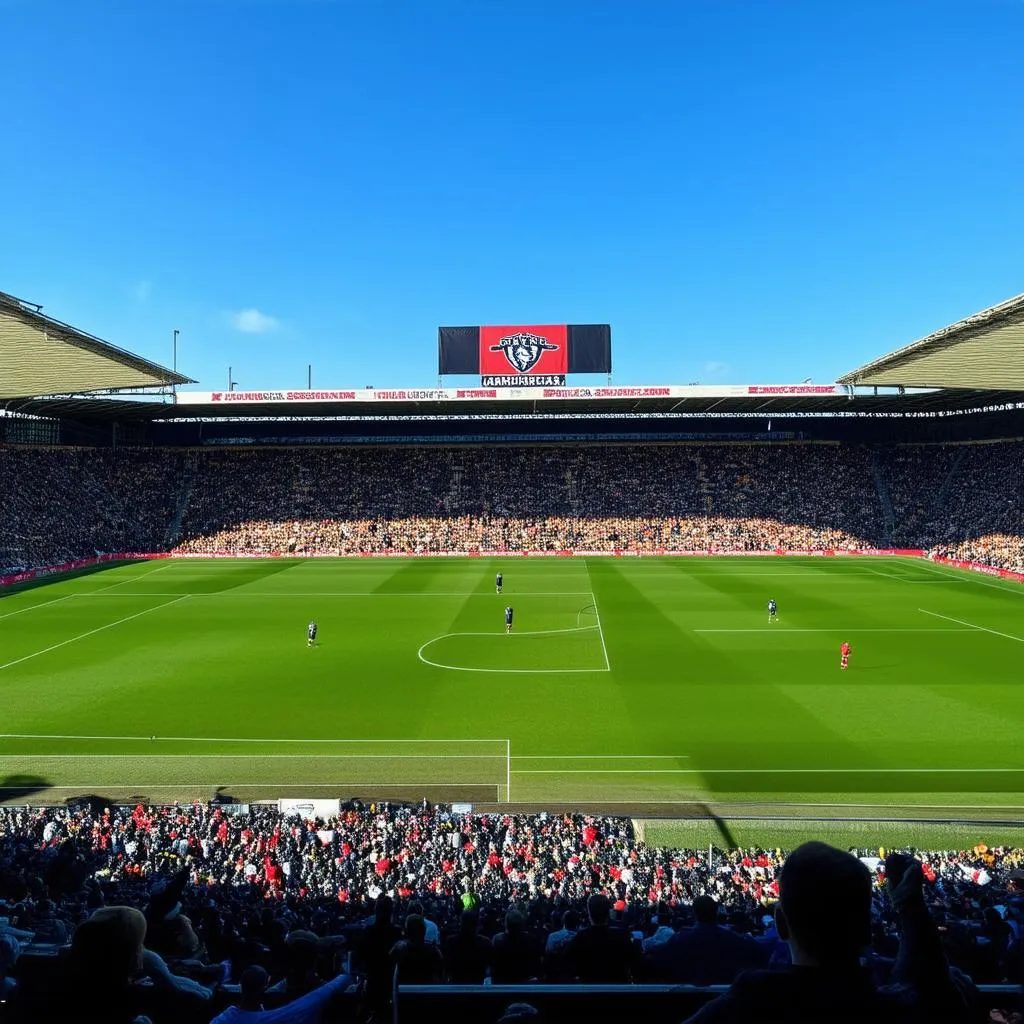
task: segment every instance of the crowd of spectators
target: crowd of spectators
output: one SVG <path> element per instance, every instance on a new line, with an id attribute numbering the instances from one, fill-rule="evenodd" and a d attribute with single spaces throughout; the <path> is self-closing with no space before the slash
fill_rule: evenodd
<path id="1" fill-rule="evenodd" d="M 352 446 L 208 450 L 184 453 L 170 449 L 61 449 L 0 446 L 0 478 L 15 484 L 0 489 L 0 571 L 66 562 L 100 552 L 177 550 L 182 553 L 349 553 L 518 550 L 683 551 L 921 547 L 963 556 L 975 551 L 986 564 L 1020 568 L 1024 553 L 1024 443 L 881 447 L 785 442 L 773 444 L 619 444 L 524 446 Z"/>
<path id="2" fill-rule="evenodd" d="M 276 1006 L 318 992 L 320 1001 L 347 993 L 348 1013 L 379 1014 L 386 1005 L 393 970 L 403 981 L 508 984 L 531 981 L 731 983 L 742 970 L 791 965 L 793 947 L 773 912 L 786 898 L 786 855 L 778 850 L 687 850 L 649 847 L 637 838 L 629 820 L 584 815 L 460 814 L 439 807 L 355 806 L 325 820 L 303 820 L 269 807 L 196 806 L 0 809 L 0 979 L 12 1003 L 37 1016 L 65 996 L 60 971 L 84 971 L 122 994 L 126 1011 L 150 1013 L 153 1020 L 208 1020 L 229 1005 Z M 1024 980 L 1024 850 L 978 848 L 917 855 L 923 897 L 949 964 L 978 983 Z M 858 851 L 855 857 L 832 851 L 845 873 L 864 874 L 864 935 L 853 927 L 845 939 L 877 981 L 891 978 L 900 942 L 898 909 L 884 883 L 888 863 L 880 850 Z M 832 882 L 817 916 L 841 926 L 840 887 Z M 58 957 L 39 957 L 40 947 L 69 947 Z"/>
<path id="3" fill-rule="evenodd" d="M 179 491 L 183 455 L 167 450 L 15 447 L 0 445 L 0 573 L 65 563 L 101 553 L 133 551 L 144 552 L 164 550 Z"/>

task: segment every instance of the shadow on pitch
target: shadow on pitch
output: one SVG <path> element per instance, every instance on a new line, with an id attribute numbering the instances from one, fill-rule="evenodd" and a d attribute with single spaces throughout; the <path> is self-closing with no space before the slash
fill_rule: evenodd
<path id="1" fill-rule="evenodd" d="M 726 821 L 716 814 L 708 804 L 699 804 L 697 805 L 707 818 L 713 822 L 723 843 L 722 849 L 737 849 L 738 845 Z"/>
<path id="2" fill-rule="evenodd" d="M 0 804 L 11 803 L 27 803 L 33 797 L 52 788 L 52 783 L 48 780 L 37 776 L 27 775 L 10 775 L 0 779 Z"/>

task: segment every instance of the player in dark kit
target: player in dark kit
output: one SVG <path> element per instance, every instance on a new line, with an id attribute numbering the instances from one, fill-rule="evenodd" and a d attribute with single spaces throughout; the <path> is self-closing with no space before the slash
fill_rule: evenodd
<path id="1" fill-rule="evenodd" d="M 496 593 L 500 595 L 502 593 L 503 579 L 503 574 L 499 572 L 496 576 L 495 585 L 496 583 Z"/>
<path id="2" fill-rule="evenodd" d="M 307 628 L 307 646 L 310 647 L 314 646 L 317 636 L 317 624 L 314 622 L 310 622 Z"/>
<path id="3" fill-rule="evenodd" d="M 775 599 L 770 599 L 768 603 L 768 608 L 769 622 L 777 621 L 777 607 Z"/>
<path id="4" fill-rule="evenodd" d="M 513 618 L 513 608 L 509 606 L 505 608 L 505 615 L 506 633 L 510 634 L 512 630 Z"/>
<path id="5" fill-rule="evenodd" d="M 841 669 L 845 671 L 848 667 L 849 657 L 851 648 L 848 642 L 843 642 L 840 649 L 841 655 Z"/>

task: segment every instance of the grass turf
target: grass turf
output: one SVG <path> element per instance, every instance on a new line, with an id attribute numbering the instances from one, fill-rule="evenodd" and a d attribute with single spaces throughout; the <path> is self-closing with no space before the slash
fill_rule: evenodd
<path id="1" fill-rule="evenodd" d="M 978 818 L 1015 821 L 1024 805 L 1024 705 L 1019 696 L 1024 589 L 912 559 L 746 558 L 632 559 L 185 560 L 130 564 L 13 590 L 0 597 L 0 797 L 23 798 L 86 792 L 144 795 L 153 800 L 210 795 L 217 787 L 241 795 L 384 795 L 495 800 L 542 804 L 629 805 L 639 812 L 749 816 Z M 307 650 L 304 627 L 311 618 L 321 626 L 317 647 Z M 850 670 L 840 672 L 838 647 L 846 639 L 853 647 Z M 515 607 L 515 632 L 504 636 L 504 605 Z M 767 599 L 778 600 L 779 623 L 767 623 Z M 505 593 L 493 590 L 496 571 L 505 572 Z"/>

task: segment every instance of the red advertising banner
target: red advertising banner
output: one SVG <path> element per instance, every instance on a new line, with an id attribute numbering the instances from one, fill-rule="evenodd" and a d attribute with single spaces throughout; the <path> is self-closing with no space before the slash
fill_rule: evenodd
<path id="1" fill-rule="evenodd" d="M 933 556 L 929 561 L 950 566 L 956 568 L 1005 579 L 1013 580 L 1019 582 L 1024 582 L 1024 573 L 992 566 L 966 561 L 951 559 L 941 556 Z"/>
<path id="2" fill-rule="evenodd" d="M 566 325 L 480 327 L 480 374 L 485 375 L 567 374 L 568 370 L 568 331 Z"/>
<path id="3" fill-rule="evenodd" d="M 71 572 L 98 564 L 116 561 L 129 560 L 149 560 L 171 558 L 169 553 L 113 553 L 78 560 L 53 566 L 44 567 L 4 576 L 0 576 L 0 586 L 8 586 L 63 573 Z"/>

